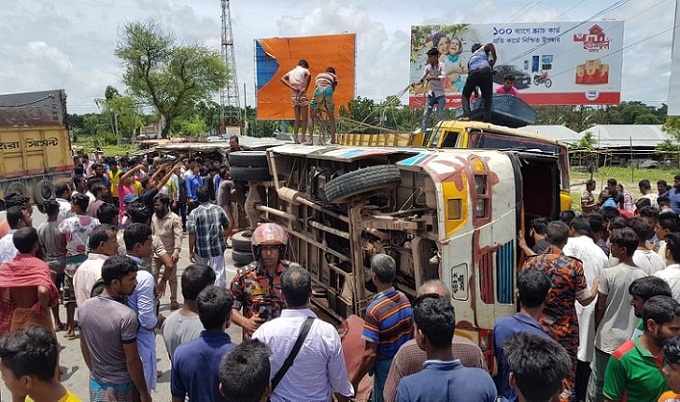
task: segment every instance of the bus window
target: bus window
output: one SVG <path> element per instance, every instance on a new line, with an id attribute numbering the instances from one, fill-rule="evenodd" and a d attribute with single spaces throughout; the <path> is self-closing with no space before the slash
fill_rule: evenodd
<path id="1" fill-rule="evenodd" d="M 459 133 L 455 131 L 446 131 L 444 134 L 444 138 L 443 140 L 440 148 L 454 148 L 457 146 L 458 136 L 459 138 Z"/>
<path id="2" fill-rule="evenodd" d="M 537 149 L 544 152 L 548 152 L 554 154 L 558 154 L 557 145 L 555 144 L 542 142 L 532 138 L 526 138 L 504 134 L 494 134 L 486 132 L 482 135 L 481 140 L 477 148 L 488 149 L 519 149 L 528 150 Z"/>
<path id="3" fill-rule="evenodd" d="M 426 136 L 425 143 L 426 145 L 430 147 L 436 147 L 442 134 L 442 132 L 441 125 L 437 125 L 436 127 L 432 129 L 431 133 L 432 133 L 430 138 L 429 140 Z"/>

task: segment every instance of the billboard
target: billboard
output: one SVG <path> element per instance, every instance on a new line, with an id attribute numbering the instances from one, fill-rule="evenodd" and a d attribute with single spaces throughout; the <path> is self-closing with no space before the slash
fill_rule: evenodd
<path id="1" fill-rule="evenodd" d="M 494 69 L 494 90 L 501 85 L 506 74 L 512 74 L 515 78 L 514 85 L 518 90 L 521 98 L 531 105 L 565 105 L 580 104 L 595 105 L 620 103 L 622 65 L 623 21 L 591 21 L 583 23 L 568 22 L 432 25 L 411 26 L 410 83 L 418 81 L 423 75 L 427 58 L 425 54 L 432 47 L 438 48 L 441 54 L 440 61 L 445 63 L 447 74 L 445 85 L 447 108 L 460 106 L 460 97 L 467 75 L 467 62 L 471 54 L 471 46 L 476 43 L 493 43 L 497 53 L 497 60 Z M 409 92 L 409 106 L 413 108 L 423 108 L 428 88 L 417 87 Z"/>
<path id="2" fill-rule="evenodd" d="M 668 116 L 680 116 L 680 29 L 678 29 L 678 25 L 680 22 L 680 6 L 676 1 L 675 12 L 675 21 L 673 31 L 672 54 L 671 69 L 671 73 L 669 86 L 668 105 Z"/>
<path id="3" fill-rule="evenodd" d="M 257 118 L 263 120 L 291 120 L 295 118 L 291 102 L 291 90 L 279 81 L 288 71 L 296 67 L 300 58 L 308 61 L 312 79 L 307 95 L 311 99 L 314 88 L 314 78 L 328 67 L 334 67 L 338 80 L 334 95 L 337 110 L 341 106 L 345 106 L 354 98 L 355 86 L 355 34 L 330 35 L 286 38 L 255 39 L 255 55 L 257 90 Z"/>

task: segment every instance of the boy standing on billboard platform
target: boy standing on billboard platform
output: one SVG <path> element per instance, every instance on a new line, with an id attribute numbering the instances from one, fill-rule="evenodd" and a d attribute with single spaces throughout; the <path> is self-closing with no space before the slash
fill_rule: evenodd
<path id="1" fill-rule="evenodd" d="M 462 92 L 462 98 L 463 118 L 470 118 L 470 96 L 477 86 L 480 88 L 484 102 L 483 122 L 489 122 L 491 117 L 491 106 L 493 94 L 493 67 L 497 59 L 496 51 L 493 43 L 488 43 L 483 46 L 477 42 L 471 47 L 472 55 L 468 62 L 468 74 L 466 82 Z"/>
<path id="2" fill-rule="evenodd" d="M 335 135 L 336 131 L 334 113 L 334 103 L 333 94 L 338 82 L 334 67 L 328 67 L 324 72 L 317 75 L 315 81 L 315 87 L 313 97 L 310 103 L 310 108 L 312 112 L 312 118 L 310 126 L 310 137 L 313 142 L 314 118 L 321 118 L 321 106 L 325 108 L 328 116 L 330 136 L 330 144 L 336 144 Z"/>
<path id="3" fill-rule="evenodd" d="M 439 52 L 436 48 L 432 48 L 427 53 L 428 58 L 424 74 L 420 80 L 412 84 L 412 86 L 418 85 L 422 85 L 427 81 L 430 89 L 427 97 L 426 108 L 421 127 L 421 131 L 425 132 L 433 106 L 437 103 L 437 117 L 439 121 L 443 120 L 446 99 L 445 97 L 444 84 L 446 77 L 445 64 L 439 61 Z"/>
<path id="4" fill-rule="evenodd" d="M 308 109 L 309 101 L 307 95 L 307 91 L 311 81 L 311 75 L 309 71 L 309 66 L 307 60 L 301 59 L 296 67 L 285 74 L 280 80 L 283 84 L 291 89 L 291 100 L 295 116 L 294 127 L 294 139 L 295 143 L 299 143 L 298 138 L 298 129 L 302 128 L 301 139 L 303 144 L 305 141 L 305 132 L 307 128 Z"/>

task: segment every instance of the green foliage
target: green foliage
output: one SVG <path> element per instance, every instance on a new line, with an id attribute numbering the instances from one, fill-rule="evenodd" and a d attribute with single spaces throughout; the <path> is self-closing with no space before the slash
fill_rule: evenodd
<path id="1" fill-rule="evenodd" d="M 583 136 L 575 145 L 579 148 L 593 149 L 596 145 L 597 141 L 592 133 L 593 132 L 587 131 Z"/>
<path id="2" fill-rule="evenodd" d="M 193 115 L 195 106 L 200 102 L 210 101 L 211 95 L 227 84 L 228 70 L 218 52 L 209 48 L 193 44 L 188 45 L 178 44 L 172 34 L 165 32 L 156 22 L 132 22 L 124 25 L 119 43 L 114 53 L 122 62 L 125 68 L 123 80 L 132 96 L 142 102 L 153 106 L 164 119 L 164 124 L 161 130 L 162 136 L 166 139 L 173 121 L 179 117 Z"/>
<path id="3" fill-rule="evenodd" d="M 190 116 L 183 116 L 178 118 L 174 121 L 172 126 L 173 130 L 172 131 L 180 137 L 197 137 L 202 134 L 206 134 L 206 125 L 205 121 L 202 117 L 197 114 Z"/>
<path id="4" fill-rule="evenodd" d="M 671 136 L 674 141 L 680 141 L 680 117 L 668 117 L 665 121 L 663 126 L 663 130 Z"/>
<path id="5" fill-rule="evenodd" d="M 116 135 L 113 132 L 102 130 L 93 137 L 92 142 L 95 147 L 100 147 L 106 145 L 116 145 L 117 143 Z"/>
<path id="6" fill-rule="evenodd" d="M 137 110 L 136 102 L 130 96 L 121 96 L 116 88 L 109 85 L 105 90 L 105 97 L 101 98 L 95 99 L 95 104 L 102 109 L 101 120 L 105 121 L 108 125 L 108 129 L 115 134 L 117 140 L 116 144 L 120 144 L 121 137 L 127 140 L 131 140 L 138 132 L 139 128 L 144 127 L 144 118 Z"/>
<path id="7" fill-rule="evenodd" d="M 549 125 L 564 125 L 575 131 L 580 132 L 594 125 L 601 124 L 661 124 L 666 120 L 667 108 L 665 104 L 658 108 L 646 105 L 638 101 L 631 102 L 623 102 L 619 105 L 615 105 L 600 107 L 578 106 L 541 106 L 535 107 L 538 117 L 536 124 Z"/>

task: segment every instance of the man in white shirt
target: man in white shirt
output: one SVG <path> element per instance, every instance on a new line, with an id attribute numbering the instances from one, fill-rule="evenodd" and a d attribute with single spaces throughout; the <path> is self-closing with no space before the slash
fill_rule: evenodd
<path id="1" fill-rule="evenodd" d="M 680 301 L 680 234 L 676 233 L 668 233 L 665 238 L 666 242 L 665 254 L 667 262 L 669 260 L 669 265 L 664 270 L 658 271 L 654 274 L 657 277 L 664 279 L 669 285 L 674 299 Z"/>
<path id="2" fill-rule="evenodd" d="M 68 183 L 64 182 L 57 185 L 55 189 L 56 200 L 60 206 L 60 211 L 58 217 L 58 221 L 60 222 L 74 215 L 72 211 L 71 195 L 72 193 Z"/>
<path id="3" fill-rule="evenodd" d="M 439 52 L 436 48 L 432 48 L 427 53 L 427 57 L 428 64 L 426 64 L 424 73 L 420 80 L 412 84 L 412 88 L 416 85 L 422 85 L 429 82 L 429 90 L 426 103 L 426 108 L 421 127 L 422 132 L 426 131 L 432 109 L 435 104 L 437 104 L 437 115 L 438 121 L 443 120 L 446 100 L 444 86 L 446 75 L 445 63 L 439 61 Z"/>
<path id="4" fill-rule="evenodd" d="M 595 311 L 595 327 L 596 331 L 594 364 L 591 365 L 592 371 L 588 387 L 588 400 L 603 400 L 604 373 L 611 354 L 632 336 L 637 321 L 633 310 L 630 305 L 629 287 L 634 280 L 647 276 L 644 271 L 634 265 L 632 258 L 638 244 L 638 237 L 630 227 L 614 230 L 610 238 L 612 256 L 620 260 L 620 264 L 603 270 L 599 279 L 597 301 Z"/>
<path id="5" fill-rule="evenodd" d="M 648 179 L 644 179 L 639 182 L 639 189 L 642 195 L 641 199 L 645 198 L 649 199 L 652 207 L 658 208 L 658 204 L 657 200 L 659 195 L 651 190 L 651 184 Z"/>
<path id="6" fill-rule="evenodd" d="M 309 66 L 307 60 L 301 59 L 296 67 L 288 72 L 281 78 L 281 82 L 287 87 L 291 89 L 291 100 L 294 111 L 295 120 L 294 121 L 294 142 L 298 144 L 298 130 L 301 128 L 302 137 L 300 142 L 305 143 L 305 132 L 307 128 L 307 121 L 309 100 L 307 96 L 307 92 L 311 81 L 311 75 L 309 71 Z"/>
<path id="7" fill-rule="evenodd" d="M 638 248 L 636 250 L 633 256 L 633 261 L 635 265 L 641 269 L 648 275 L 652 275 L 659 271 L 663 270 L 666 266 L 664 260 L 656 253 L 646 247 L 647 241 L 651 239 L 654 234 L 654 230 L 650 227 L 648 221 L 641 217 L 637 217 L 627 222 L 627 226 L 631 228 L 639 238 Z"/>
<path id="8" fill-rule="evenodd" d="M 311 295 L 311 277 L 308 271 L 297 265 L 292 265 L 282 275 L 281 286 L 288 308 L 283 310 L 280 317 L 263 324 L 254 332 L 253 337 L 264 343 L 272 353 L 270 357 L 271 367 L 271 377 L 275 378 L 292 349 L 305 322 L 311 318 L 311 328 L 290 368 L 283 376 L 278 384 L 272 383 L 272 393 L 269 400 L 276 402 L 289 400 L 314 401 L 330 400 L 333 392 L 339 401 L 346 401 L 354 395 L 354 390 L 348 379 L 347 371 L 340 339 L 336 330 L 333 326 L 317 318 L 309 308 L 309 302 Z"/>
<path id="9" fill-rule="evenodd" d="M 570 236 L 563 250 L 565 255 L 579 259 L 582 263 L 588 289 L 592 289 L 595 280 L 608 265 L 608 258 L 599 246 L 594 243 L 593 232 L 587 217 L 580 216 L 573 219 L 570 223 Z M 576 383 L 575 390 L 578 397 L 585 397 L 585 389 L 590 373 L 589 366 L 593 359 L 595 334 L 594 319 L 596 300 L 585 307 L 577 301 L 575 302 L 576 312 L 579 324 L 579 343 L 577 352 Z"/>
<path id="10" fill-rule="evenodd" d="M 73 278 L 75 296 L 77 305 L 82 306 L 85 301 L 90 298 L 94 285 L 101 277 L 102 266 L 107 259 L 111 256 L 117 254 L 118 243 L 116 230 L 112 227 L 100 226 L 93 230 L 88 239 L 88 245 L 90 252 L 87 259 L 80 265 Z"/>

